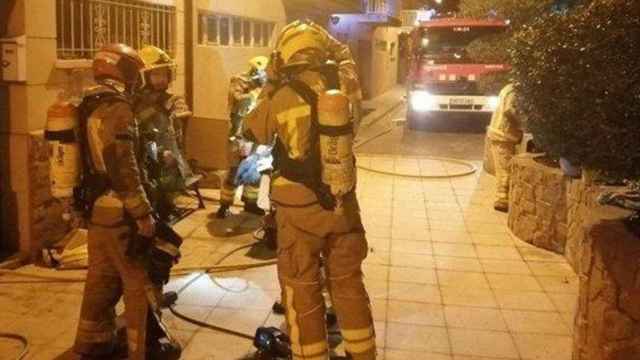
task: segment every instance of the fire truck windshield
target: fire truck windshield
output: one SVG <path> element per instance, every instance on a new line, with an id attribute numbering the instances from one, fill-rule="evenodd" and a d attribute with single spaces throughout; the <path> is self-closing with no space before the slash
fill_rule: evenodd
<path id="1" fill-rule="evenodd" d="M 478 61 L 471 59 L 465 48 L 477 38 L 499 32 L 503 28 L 483 27 L 479 28 L 460 26 L 455 27 L 423 28 L 422 35 L 419 39 L 420 56 L 422 61 L 436 64 L 441 63 L 478 63 Z"/>

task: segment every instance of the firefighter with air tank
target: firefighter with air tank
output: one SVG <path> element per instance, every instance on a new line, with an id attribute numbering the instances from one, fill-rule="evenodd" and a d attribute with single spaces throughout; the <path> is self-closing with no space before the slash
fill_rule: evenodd
<path id="1" fill-rule="evenodd" d="M 329 357 L 325 316 L 325 303 L 322 293 L 325 280 L 340 324 L 346 351 L 353 360 L 367 360 L 376 358 L 375 336 L 369 298 L 363 282 L 361 265 L 367 254 L 368 247 L 355 193 L 356 171 L 353 150 L 354 125 L 352 104 L 359 96 L 359 86 L 354 63 L 348 48 L 333 38 L 323 29 L 312 22 L 297 21 L 282 29 L 268 67 L 269 83 L 263 91 L 257 106 L 245 119 L 245 137 L 263 144 L 270 144 L 275 138 L 273 180 L 271 186 L 271 199 L 277 208 L 276 221 L 278 229 L 278 272 L 291 344 L 292 357 L 296 360 L 323 360 Z"/>
<path id="2" fill-rule="evenodd" d="M 222 185 L 221 192 L 221 205 L 217 212 L 217 218 L 223 219 L 230 215 L 230 208 L 233 203 L 237 186 L 235 180 L 241 158 L 248 156 L 253 150 L 251 144 L 242 143 L 243 119 L 254 108 L 261 91 L 267 80 L 266 69 L 269 58 L 262 56 L 258 56 L 249 61 L 250 69 L 246 72 L 231 78 L 228 99 L 230 118 L 229 143 L 230 148 L 229 155 L 230 168 Z M 244 211 L 258 215 L 266 214 L 257 204 L 258 198 L 258 184 L 247 183 L 243 185 L 243 193 Z"/>
<path id="3" fill-rule="evenodd" d="M 167 219 L 171 214 L 174 208 L 174 197 L 185 190 L 191 184 L 197 180 L 182 154 L 183 146 L 183 128 L 191 113 L 184 99 L 169 93 L 168 89 L 176 74 L 176 64 L 165 51 L 154 46 L 145 46 L 138 52 L 145 65 L 142 74 L 143 85 L 135 100 L 135 115 L 138 121 L 145 154 L 143 163 L 150 181 L 146 188 L 150 201 L 162 219 Z"/>
<path id="4" fill-rule="evenodd" d="M 46 136 L 51 145 L 52 189 L 56 189 L 54 196 L 66 197 L 74 195 L 76 204 L 84 213 L 88 226 L 88 271 L 74 349 L 81 359 L 115 359 L 125 353 L 129 359 L 178 359 L 181 352 L 180 346 L 166 330 L 160 319 L 161 286 L 168 280 L 169 270 L 179 255 L 178 244 L 168 242 L 155 236 L 157 228 L 161 228 L 154 218 L 153 210 L 143 187 L 146 180 L 144 171 L 141 171 L 137 123 L 134 116 L 133 99 L 142 82 L 140 73 L 146 65 L 135 50 L 123 44 L 113 44 L 104 47 L 97 52 L 93 62 L 93 72 L 97 85 L 87 90 L 79 108 L 61 100 L 50 107 Z M 124 295 L 126 334 L 116 332 L 115 306 Z M 144 261 L 132 249 L 144 251 Z M 65 186 L 68 191 L 60 191 Z"/>

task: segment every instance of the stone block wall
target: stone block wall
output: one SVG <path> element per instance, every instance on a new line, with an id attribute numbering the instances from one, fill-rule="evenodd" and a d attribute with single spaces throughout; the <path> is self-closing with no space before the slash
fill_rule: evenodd
<path id="1" fill-rule="evenodd" d="M 580 291 L 575 326 L 573 360 L 623 360 L 640 359 L 640 237 L 629 232 L 621 220 L 629 213 L 610 207 L 592 207 L 589 215 L 584 224 L 584 242 L 580 245 L 581 253 L 579 259 Z"/>
<path id="2" fill-rule="evenodd" d="M 567 240 L 567 200 L 565 196 L 566 188 L 565 178 L 559 168 L 551 167 L 540 161 L 540 155 L 522 154 L 515 157 L 512 162 L 512 171 L 510 193 L 510 208 L 508 220 L 508 226 L 517 237 L 524 241 L 548 250 L 563 254 Z"/>
<path id="3" fill-rule="evenodd" d="M 565 256 L 567 260 L 576 272 L 579 272 L 579 267 L 580 261 L 583 255 L 583 249 L 587 240 L 587 221 L 593 209 L 599 207 L 596 200 L 598 195 L 602 192 L 615 190 L 610 187 L 606 188 L 602 186 L 592 185 L 586 185 L 582 179 L 576 179 L 566 178 L 567 220 L 567 242 L 565 248 Z"/>

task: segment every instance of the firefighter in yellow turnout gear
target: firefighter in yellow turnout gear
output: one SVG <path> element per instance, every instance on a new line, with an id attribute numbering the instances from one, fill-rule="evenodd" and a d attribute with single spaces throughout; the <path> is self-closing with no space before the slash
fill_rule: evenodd
<path id="1" fill-rule="evenodd" d="M 148 239 L 154 235 L 156 227 L 151 207 L 143 188 L 145 177 L 138 164 L 137 141 L 137 125 L 130 100 L 133 92 L 140 86 L 140 72 L 144 64 L 134 49 L 123 44 L 115 44 L 104 47 L 97 53 L 93 63 L 94 76 L 98 85 L 88 91 L 80 108 L 81 130 L 79 135 L 83 140 L 84 171 L 82 185 L 83 198 L 89 208 L 88 243 L 89 265 L 74 350 L 83 359 L 106 358 L 115 359 L 119 342 L 115 333 L 115 307 L 120 298 L 124 296 L 128 359 L 178 359 L 180 352 L 179 346 L 171 342 L 163 344 L 159 340 L 165 336 L 158 312 L 152 313 L 157 307 L 161 295 L 158 287 L 153 285 L 146 268 L 126 255 L 128 247 L 141 238 L 132 233 L 131 221 L 135 223 L 139 235 Z"/>
<path id="2" fill-rule="evenodd" d="M 349 49 L 330 36 L 324 29 L 310 22 L 294 22 L 282 30 L 268 69 L 270 83 L 264 89 L 257 107 L 245 120 L 247 138 L 266 144 L 277 138 L 274 152 L 275 170 L 272 184 L 271 199 L 277 208 L 276 219 L 278 230 L 278 272 L 294 360 L 323 360 L 329 357 L 325 316 L 325 302 L 321 290 L 326 285 L 339 320 L 346 350 L 354 360 L 367 360 L 376 358 L 375 336 L 369 298 L 363 282 L 361 265 L 367 254 L 368 247 L 355 193 L 355 170 L 352 153 L 354 124 L 350 121 L 338 128 L 331 124 L 332 116 L 345 116 L 350 120 L 349 100 L 345 93 L 358 94 L 359 90 L 355 68 Z M 337 63 L 341 90 L 330 90 L 331 75 L 321 71 L 328 59 Z M 325 161 L 328 156 L 335 156 L 331 163 Z M 327 144 L 333 151 L 325 152 Z M 326 273 L 323 278 L 321 265 Z"/>
<path id="3" fill-rule="evenodd" d="M 234 181 L 242 155 L 247 156 L 250 150 L 244 149 L 239 145 L 243 129 L 243 121 L 246 115 L 254 108 L 263 87 L 266 82 L 266 69 L 269 58 L 262 56 L 258 56 L 249 61 L 250 70 L 246 72 L 231 78 L 228 98 L 230 117 L 229 145 L 230 143 L 229 160 L 230 168 L 222 185 L 220 199 L 221 204 L 217 214 L 217 218 L 224 218 L 230 215 L 229 208 L 233 203 L 237 187 Z M 259 215 L 264 215 L 264 211 L 257 206 L 259 188 L 257 184 L 244 184 L 242 199 L 245 211 Z"/>
<path id="4" fill-rule="evenodd" d="M 499 104 L 491 120 L 488 130 L 488 138 L 491 143 L 490 148 L 492 152 L 495 165 L 495 171 L 497 186 L 494 205 L 495 210 L 506 212 L 509 206 L 509 192 L 511 169 L 510 164 L 512 159 L 516 152 L 516 147 L 522 140 L 523 134 L 521 121 L 515 107 L 515 96 L 513 84 L 509 84 L 501 90 L 499 97 Z"/>
<path id="5" fill-rule="evenodd" d="M 147 194 L 154 208 L 162 219 L 167 219 L 175 207 L 174 197 L 197 180 L 182 154 L 183 132 L 184 124 L 192 114 L 183 98 L 169 93 L 168 89 L 175 76 L 177 66 L 165 51 L 154 46 L 146 46 L 139 51 L 140 56 L 145 64 L 145 68 L 142 73 L 143 87 L 136 97 L 135 108 L 135 114 L 138 121 L 146 153 L 144 166 L 148 173 L 150 182 L 147 187 Z"/>

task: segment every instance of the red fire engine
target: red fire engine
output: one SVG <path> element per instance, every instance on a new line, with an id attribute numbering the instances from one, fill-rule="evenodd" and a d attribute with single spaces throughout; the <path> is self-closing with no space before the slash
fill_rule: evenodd
<path id="1" fill-rule="evenodd" d="M 478 86 L 478 79 L 490 73 L 509 71 L 509 66 L 505 64 L 485 64 L 471 58 L 465 49 L 472 41 L 480 37 L 503 31 L 509 26 L 507 21 L 492 19 L 437 18 L 433 20 L 422 22 L 411 33 L 411 50 L 410 69 L 408 79 L 408 92 L 409 106 L 407 116 L 409 128 L 420 128 L 430 117 L 443 116 L 447 118 L 475 116 L 484 119 L 489 118 L 499 102 L 496 94 L 483 93 Z"/>

